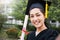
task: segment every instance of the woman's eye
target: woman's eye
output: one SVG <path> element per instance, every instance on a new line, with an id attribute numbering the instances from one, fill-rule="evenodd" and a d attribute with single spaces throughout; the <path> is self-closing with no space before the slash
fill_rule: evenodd
<path id="1" fill-rule="evenodd" d="M 29 17 L 33 17 L 35 16 L 31 16 Z"/>
<path id="2" fill-rule="evenodd" d="M 35 15 L 38 16 L 40 16 L 40 14 Z"/>

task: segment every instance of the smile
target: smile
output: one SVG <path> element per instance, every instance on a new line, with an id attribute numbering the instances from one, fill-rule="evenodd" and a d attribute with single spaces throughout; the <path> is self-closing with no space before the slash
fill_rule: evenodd
<path id="1" fill-rule="evenodd" d="M 37 25 L 41 22 L 39 21 L 35 21 L 34 24 Z"/>

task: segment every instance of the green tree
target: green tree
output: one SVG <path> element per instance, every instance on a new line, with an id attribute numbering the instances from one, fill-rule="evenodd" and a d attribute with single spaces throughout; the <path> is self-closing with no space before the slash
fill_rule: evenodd
<path id="1" fill-rule="evenodd" d="M 60 21 L 60 14 L 59 16 L 60 12 L 60 0 L 52 0 L 52 3 L 49 9 L 49 19 L 52 20 L 56 20 Z"/>
<path id="2" fill-rule="evenodd" d="M 14 0 L 13 6 L 12 4 L 11 7 L 13 8 L 13 12 L 10 14 L 16 18 L 14 19 L 23 20 L 24 20 L 25 10 L 26 10 L 27 0 Z M 16 3 L 16 1 L 17 1 L 17 2 Z"/>
<path id="3" fill-rule="evenodd" d="M 16 20 L 20 20 L 24 21 L 25 16 L 25 12 L 27 3 L 27 0 L 13 0 L 13 2 L 9 5 L 13 10 L 11 14 L 9 15 L 13 16 Z M 24 25 L 14 25 L 20 30 L 21 30 L 23 26 Z"/>
<path id="4" fill-rule="evenodd" d="M 2 28 L 4 23 L 7 19 L 5 15 L 1 14 L 0 15 L 0 31 L 1 29 Z"/>

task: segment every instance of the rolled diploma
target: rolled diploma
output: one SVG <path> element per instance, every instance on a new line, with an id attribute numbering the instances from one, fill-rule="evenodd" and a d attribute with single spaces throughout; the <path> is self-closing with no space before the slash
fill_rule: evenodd
<path id="1" fill-rule="evenodd" d="M 28 21 L 28 15 L 25 15 L 24 25 L 23 26 L 22 30 L 26 30 L 27 25 Z M 22 31 L 21 38 L 20 40 L 24 40 L 25 33 L 26 32 Z"/>

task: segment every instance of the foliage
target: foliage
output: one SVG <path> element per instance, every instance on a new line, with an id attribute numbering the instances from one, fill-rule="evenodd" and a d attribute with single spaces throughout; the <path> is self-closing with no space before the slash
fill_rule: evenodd
<path id="1" fill-rule="evenodd" d="M 48 13 L 49 17 L 47 17 L 51 20 L 56 20 L 60 21 L 60 14 L 59 16 L 60 12 L 60 1 L 58 0 L 52 0 L 52 3 L 49 9 L 49 15 Z"/>
<path id="2" fill-rule="evenodd" d="M 17 38 L 18 36 L 17 37 L 18 33 L 18 30 L 15 28 L 11 28 L 13 29 L 9 29 L 9 30 L 5 32 L 7 33 L 9 38 Z"/>
<path id="3" fill-rule="evenodd" d="M 16 27 L 21 30 L 22 30 L 23 25 L 16 25 Z"/>
<path id="4" fill-rule="evenodd" d="M 17 4 L 16 2 L 17 0 L 14 0 L 15 4 L 13 2 L 14 6 L 11 5 L 14 10 L 12 10 L 14 11 L 10 14 L 16 18 L 14 19 L 23 20 L 24 20 L 24 17 L 26 8 L 27 0 L 18 0 L 18 2 Z"/>
<path id="5" fill-rule="evenodd" d="M 5 15 L 1 14 L 0 15 L 0 31 L 3 26 L 4 22 L 8 21 L 7 20 L 7 17 Z"/>
<path id="6" fill-rule="evenodd" d="M 52 26 L 54 27 L 50 27 L 50 28 L 55 30 L 59 32 L 60 34 L 60 27 L 58 27 Z"/>
<path id="7" fill-rule="evenodd" d="M 18 35 L 18 39 L 20 39 L 20 38 L 22 31 L 21 29 L 20 32 L 19 30 L 17 37 Z"/>
<path id="8" fill-rule="evenodd" d="M 31 31 L 35 30 L 35 27 L 33 26 L 28 25 L 27 28 L 28 31 Z"/>
<path id="9" fill-rule="evenodd" d="M 1 14 L 0 15 L 0 23 L 4 23 L 7 19 L 7 17 L 5 15 Z"/>

